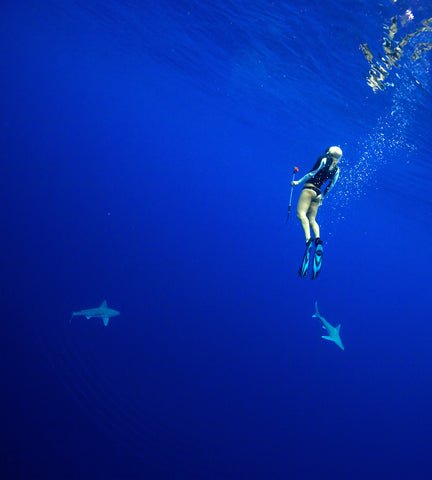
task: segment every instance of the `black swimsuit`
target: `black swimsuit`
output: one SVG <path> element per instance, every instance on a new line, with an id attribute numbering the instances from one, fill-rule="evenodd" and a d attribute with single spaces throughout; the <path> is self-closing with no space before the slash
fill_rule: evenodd
<path id="1" fill-rule="evenodd" d="M 303 190 L 305 189 L 309 189 L 314 191 L 318 194 L 316 195 L 321 195 L 321 192 L 320 188 L 317 187 L 308 182 L 308 183 L 304 185 Z"/>
<path id="2" fill-rule="evenodd" d="M 323 168 L 317 172 L 314 176 L 307 180 L 305 185 L 302 189 L 310 189 L 314 191 L 319 195 L 321 195 L 321 188 L 323 184 L 329 180 L 332 180 L 334 176 L 338 169 L 337 167 L 330 170 L 332 163 L 331 159 L 325 156 L 327 155 L 323 155 L 319 157 L 311 171 L 311 172 L 319 168 L 323 159 L 325 158 L 326 162 Z"/>

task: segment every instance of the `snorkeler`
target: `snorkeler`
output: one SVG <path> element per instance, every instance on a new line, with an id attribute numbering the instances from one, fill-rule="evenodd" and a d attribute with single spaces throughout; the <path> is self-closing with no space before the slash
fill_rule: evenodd
<path id="1" fill-rule="evenodd" d="M 335 185 L 339 176 L 339 170 L 338 163 L 342 155 L 342 150 L 336 146 L 332 146 L 326 150 L 324 154 L 319 157 L 311 171 L 298 181 L 293 181 L 290 185 L 295 186 L 301 183 L 305 183 L 297 205 L 297 216 L 300 221 L 304 231 L 306 243 L 306 249 L 299 272 L 300 277 L 305 277 L 308 271 L 313 242 L 313 238 L 310 231 L 311 227 L 315 238 L 315 251 L 313 261 L 312 279 L 316 278 L 320 272 L 322 267 L 323 253 L 323 243 L 320 237 L 320 230 L 316 220 L 317 211 L 323 200 Z M 329 181 L 330 181 L 322 194 L 321 190 L 322 186 Z"/>

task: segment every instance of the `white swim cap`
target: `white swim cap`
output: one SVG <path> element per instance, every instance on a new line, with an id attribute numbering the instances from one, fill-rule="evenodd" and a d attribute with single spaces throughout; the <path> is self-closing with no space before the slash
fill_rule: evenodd
<path id="1" fill-rule="evenodd" d="M 336 146 L 332 146 L 328 149 L 328 153 L 333 157 L 338 160 L 342 157 L 342 151 L 340 147 Z"/>

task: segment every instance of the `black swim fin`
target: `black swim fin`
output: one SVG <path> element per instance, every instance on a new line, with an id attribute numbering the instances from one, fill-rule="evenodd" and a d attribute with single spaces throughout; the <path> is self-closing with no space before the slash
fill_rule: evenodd
<path id="1" fill-rule="evenodd" d="M 321 239 L 317 238 L 315 242 L 316 246 L 313 261 L 312 279 L 316 279 L 321 270 L 322 266 L 323 258 L 323 243 Z"/>
<path id="2" fill-rule="evenodd" d="M 302 263 L 298 273 L 301 277 L 306 277 L 308 271 L 311 252 L 312 251 L 313 239 L 311 236 L 310 238 L 306 244 L 306 251 L 305 251 Z"/>

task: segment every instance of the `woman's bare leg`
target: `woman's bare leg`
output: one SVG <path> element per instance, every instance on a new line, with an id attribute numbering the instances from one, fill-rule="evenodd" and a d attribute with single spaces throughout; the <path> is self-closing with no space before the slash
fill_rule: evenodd
<path id="1" fill-rule="evenodd" d="M 310 209 L 313 198 L 318 195 L 312 190 L 307 189 L 303 189 L 298 202 L 297 207 L 297 217 L 300 221 L 305 235 L 305 239 L 307 243 L 311 235 L 310 234 L 310 222 L 307 214 Z"/>
<path id="2" fill-rule="evenodd" d="M 316 221 L 316 217 L 318 209 L 320 205 L 320 201 L 316 201 L 315 199 L 311 201 L 311 202 L 306 215 L 308 219 L 310 225 L 315 236 L 315 238 L 319 238 L 320 236 L 320 230 L 319 226 Z"/>

